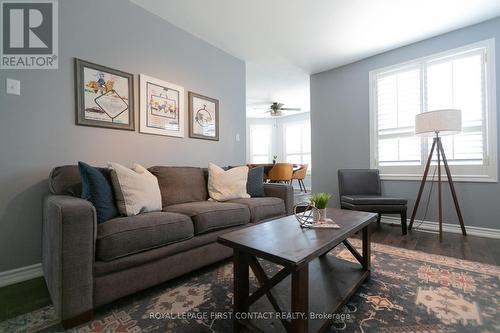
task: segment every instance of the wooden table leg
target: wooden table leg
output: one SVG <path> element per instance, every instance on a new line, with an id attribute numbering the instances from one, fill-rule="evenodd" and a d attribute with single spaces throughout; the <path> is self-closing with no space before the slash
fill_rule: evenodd
<path id="1" fill-rule="evenodd" d="M 249 255 L 234 249 L 233 260 L 234 282 L 234 291 L 233 300 L 234 304 L 233 311 L 233 332 L 240 332 L 243 327 L 236 318 L 236 313 L 248 312 L 249 308 L 248 304 L 249 290 Z"/>
<path id="2" fill-rule="evenodd" d="M 292 320 L 292 333 L 303 333 L 308 332 L 308 327 L 309 283 L 309 268 L 307 263 L 301 268 L 293 272 L 292 275 L 292 299 L 291 310 L 293 315 L 296 316 Z"/>
<path id="3" fill-rule="evenodd" d="M 369 272 L 370 271 L 371 261 L 370 237 L 370 232 L 369 234 L 368 226 L 367 226 L 362 229 L 362 245 L 363 265 L 363 269 Z"/>

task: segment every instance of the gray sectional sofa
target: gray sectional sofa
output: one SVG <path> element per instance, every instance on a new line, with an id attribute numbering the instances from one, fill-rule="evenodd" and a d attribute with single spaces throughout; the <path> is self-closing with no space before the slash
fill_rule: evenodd
<path id="1" fill-rule="evenodd" d="M 94 308 L 143 289 L 147 288 L 232 256 L 232 250 L 217 243 L 217 238 L 220 234 L 293 213 L 293 190 L 291 186 L 280 184 L 265 184 L 265 197 L 242 199 L 225 202 L 208 201 L 206 170 L 192 167 L 153 167 L 149 169 L 158 178 L 162 197 L 163 211 L 140 214 L 132 217 L 119 217 L 100 224 L 96 224 L 96 214 L 92 203 L 80 198 L 81 182 L 77 165 L 56 167 L 51 173 L 49 179 L 50 195 L 44 200 L 43 241 L 43 269 L 46 282 L 56 311 L 62 321 L 64 327 L 69 328 L 91 319 Z"/>

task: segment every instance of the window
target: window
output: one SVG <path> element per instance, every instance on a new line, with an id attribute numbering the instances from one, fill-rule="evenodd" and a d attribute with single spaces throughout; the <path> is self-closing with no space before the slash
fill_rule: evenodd
<path id="1" fill-rule="evenodd" d="M 271 159 L 270 153 L 271 155 L 272 131 L 272 125 L 258 125 L 254 124 L 250 126 L 250 163 L 269 163 Z"/>
<path id="2" fill-rule="evenodd" d="M 308 171 L 311 171 L 311 146 L 310 121 L 301 121 L 303 122 L 284 123 L 284 150 L 286 162 L 297 164 L 308 164 Z"/>
<path id="3" fill-rule="evenodd" d="M 488 40 L 468 46 L 398 65 L 370 72 L 370 144 L 371 166 L 380 169 L 383 179 L 420 179 L 433 139 L 414 135 L 414 121 L 416 114 L 437 109 L 454 108 L 462 110 L 462 132 L 456 135 L 441 137 L 454 179 L 466 181 L 497 181 L 496 130 L 496 100 L 494 58 L 494 40 Z"/>

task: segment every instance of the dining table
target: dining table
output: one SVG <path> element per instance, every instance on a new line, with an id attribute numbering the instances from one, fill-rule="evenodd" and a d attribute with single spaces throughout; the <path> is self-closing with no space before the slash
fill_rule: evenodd
<path id="1" fill-rule="evenodd" d="M 257 163 L 255 164 L 249 164 L 249 167 L 252 168 L 264 166 L 264 174 L 267 175 L 274 165 L 274 163 Z M 293 167 L 293 171 L 295 171 L 301 168 L 302 166 L 302 164 L 292 164 Z"/>

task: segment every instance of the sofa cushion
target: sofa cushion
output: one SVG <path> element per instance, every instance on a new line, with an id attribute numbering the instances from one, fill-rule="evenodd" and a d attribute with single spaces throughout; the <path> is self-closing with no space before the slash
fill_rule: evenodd
<path id="1" fill-rule="evenodd" d="M 247 227 L 249 224 L 243 225 L 212 231 L 202 234 L 184 241 L 177 242 L 146 251 L 118 258 L 111 261 L 103 261 L 97 260 L 94 265 L 94 272 L 95 276 L 99 276 L 106 275 L 110 273 L 117 272 L 128 268 L 135 267 L 167 257 L 175 255 L 181 252 L 186 252 L 199 247 L 212 243 L 216 243 L 219 236 L 232 231 Z"/>
<path id="2" fill-rule="evenodd" d="M 164 207 L 163 210 L 169 212 L 173 212 L 183 214 L 190 216 L 194 224 L 194 230 L 195 234 L 199 234 L 214 230 L 226 228 L 233 226 L 245 224 L 249 222 L 250 218 L 250 213 L 247 206 L 237 203 L 233 203 L 209 201 L 198 201 L 200 202 L 195 202 L 173 205 Z"/>
<path id="3" fill-rule="evenodd" d="M 192 221 L 187 216 L 179 214 L 162 212 L 152 212 L 129 217 L 121 217 L 110 220 L 97 226 L 96 254 L 97 258 L 104 261 L 108 261 L 131 254 L 162 246 L 191 238 L 194 234 Z"/>
<path id="4" fill-rule="evenodd" d="M 52 170 L 49 176 L 49 189 L 52 194 L 61 195 L 68 195 L 77 197 L 81 197 L 82 189 L 82 184 L 79 170 L 77 165 L 65 165 L 56 167 Z"/>
<path id="5" fill-rule="evenodd" d="M 285 216 L 286 214 L 285 204 L 283 200 L 279 198 L 273 197 L 265 197 L 261 198 L 256 198 L 236 199 L 229 201 L 232 203 L 236 203 L 246 205 L 250 209 L 251 221 L 252 223 L 257 222 L 275 217 Z"/>
<path id="6" fill-rule="evenodd" d="M 162 207 L 189 202 L 203 201 L 208 199 L 207 184 L 202 169 L 195 167 L 173 167 L 155 166 L 148 169 L 157 177 L 162 197 Z"/>
<path id="7" fill-rule="evenodd" d="M 111 170 L 104 168 L 99 168 L 93 167 L 83 162 L 79 162 L 78 164 L 82 181 L 82 198 L 89 201 L 94 205 L 96 212 L 97 223 L 102 223 L 113 218 L 118 216 L 119 214 L 118 210 L 116 206 L 114 193 L 111 181 Z"/>

